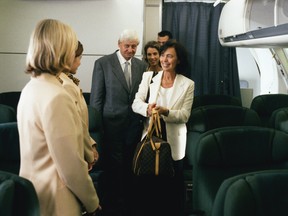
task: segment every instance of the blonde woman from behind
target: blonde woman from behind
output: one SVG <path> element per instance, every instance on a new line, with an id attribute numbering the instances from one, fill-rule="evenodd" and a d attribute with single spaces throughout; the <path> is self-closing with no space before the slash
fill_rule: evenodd
<path id="1" fill-rule="evenodd" d="M 39 22 L 36 26 L 31 36 L 27 55 L 26 66 L 26 73 L 32 77 L 23 89 L 20 98 L 17 111 L 18 125 L 20 140 L 21 166 L 19 175 L 30 180 L 33 184 L 36 190 L 40 204 L 41 215 L 46 216 L 56 216 L 61 215 L 78 216 L 82 214 L 83 208 L 91 215 L 96 215 L 96 212 L 99 207 L 99 200 L 92 181 L 88 173 L 88 167 L 84 157 L 83 129 L 76 105 L 67 92 L 62 86 L 57 76 L 62 72 L 69 71 L 74 60 L 78 42 L 77 37 L 73 30 L 67 25 L 57 20 L 50 19 L 46 19 Z"/>

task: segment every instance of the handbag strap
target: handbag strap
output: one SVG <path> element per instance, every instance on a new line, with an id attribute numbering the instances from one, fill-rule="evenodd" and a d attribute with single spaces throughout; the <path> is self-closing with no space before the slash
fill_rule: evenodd
<path id="1" fill-rule="evenodd" d="M 156 136 L 162 138 L 161 126 L 159 112 L 154 109 L 152 109 L 152 115 L 151 115 L 149 124 L 147 132 L 147 137 L 151 138 L 154 132 L 156 133 Z"/>

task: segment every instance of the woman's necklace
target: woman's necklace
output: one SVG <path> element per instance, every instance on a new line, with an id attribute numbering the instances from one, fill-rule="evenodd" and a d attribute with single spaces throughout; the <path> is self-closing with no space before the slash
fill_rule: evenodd
<path id="1" fill-rule="evenodd" d="M 168 79 L 163 76 L 162 78 L 162 82 L 161 83 L 162 87 L 167 88 L 168 88 L 172 87 L 174 83 L 175 77 L 173 79 L 171 76 L 170 80 L 168 77 Z"/>
<path id="2" fill-rule="evenodd" d="M 63 72 L 66 76 L 72 80 L 75 85 L 79 86 L 80 80 L 72 75 L 72 74 L 67 72 Z M 56 76 L 56 77 L 58 81 L 62 84 L 63 84 L 63 81 L 60 77 L 58 73 Z"/>
<path id="3" fill-rule="evenodd" d="M 74 83 L 75 84 L 78 86 L 80 82 L 80 80 L 72 75 L 71 73 L 65 72 L 63 73 L 65 74 L 69 77 L 67 78 L 70 78 Z"/>

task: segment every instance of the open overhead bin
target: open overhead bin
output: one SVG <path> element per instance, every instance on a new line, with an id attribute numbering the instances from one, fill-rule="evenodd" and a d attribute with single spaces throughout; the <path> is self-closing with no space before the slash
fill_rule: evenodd
<path id="1" fill-rule="evenodd" d="M 288 0 L 230 0 L 225 5 L 222 10 L 219 22 L 218 33 L 220 43 L 224 46 L 251 47 L 288 47 Z"/>

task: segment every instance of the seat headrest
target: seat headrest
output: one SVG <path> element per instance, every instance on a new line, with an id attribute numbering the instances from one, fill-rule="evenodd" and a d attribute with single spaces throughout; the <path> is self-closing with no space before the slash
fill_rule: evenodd
<path id="1" fill-rule="evenodd" d="M 216 195 L 212 216 L 216 216 L 253 215 L 257 216 L 270 215 L 287 215 L 288 211 L 287 207 L 288 193 L 287 181 L 288 181 L 288 170 L 266 170 L 255 172 L 247 173 L 231 177 L 223 181 Z"/>
<path id="2" fill-rule="evenodd" d="M 199 95 L 194 97 L 193 106 L 192 104 L 193 109 L 201 106 L 212 105 L 227 105 L 242 106 L 242 103 L 240 98 L 228 95 L 212 94 L 214 95 L 211 94 L 207 95 Z"/>
<path id="3" fill-rule="evenodd" d="M 260 126 L 261 123 L 258 115 L 255 111 L 248 108 L 237 106 L 212 105 L 211 105 L 205 106 L 193 109 L 189 120 L 187 124 L 188 131 L 197 131 L 202 133 L 212 129 L 221 127 L 230 126 L 239 126 L 243 125 L 250 126 Z"/>
<path id="4" fill-rule="evenodd" d="M 279 108 L 288 107 L 288 95 L 286 94 L 264 94 L 266 95 L 261 95 L 257 96 L 252 100 L 250 108 L 256 111 L 259 115 L 264 116 L 271 116 L 272 112 Z"/>
<path id="5" fill-rule="evenodd" d="M 267 94 L 265 95 L 261 95 L 257 96 L 253 99 L 251 103 L 250 108 L 256 111 L 258 114 L 264 127 L 269 127 L 270 121 L 271 116 L 273 112 L 274 111 L 280 108 L 287 107 L 288 107 L 288 95 L 284 94 Z"/>
<path id="6" fill-rule="evenodd" d="M 281 108 L 274 111 L 273 112 L 269 120 L 269 126 L 275 129 L 280 130 L 284 132 L 288 133 L 288 107 L 284 107 L 286 108 Z"/>
<path id="7" fill-rule="evenodd" d="M 212 167 L 221 166 L 235 167 L 240 166 L 242 167 L 246 165 L 251 167 L 266 164 L 271 164 L 280 163 L 288 160 L 288 134 L 274 129 L 261 127 L 246 126 L 244 127 L 221 128 L 212 130 L 205 133 L 201 136 L 195 148 L 194 163 L 200 166 Z"/>
<path id="8" fill-rule="evenodd" d="M 0 105 L 0 123 L 15 122 L 16 120 L 16 112 L 14 108 L 7 105 L 1 104 Z"/>

